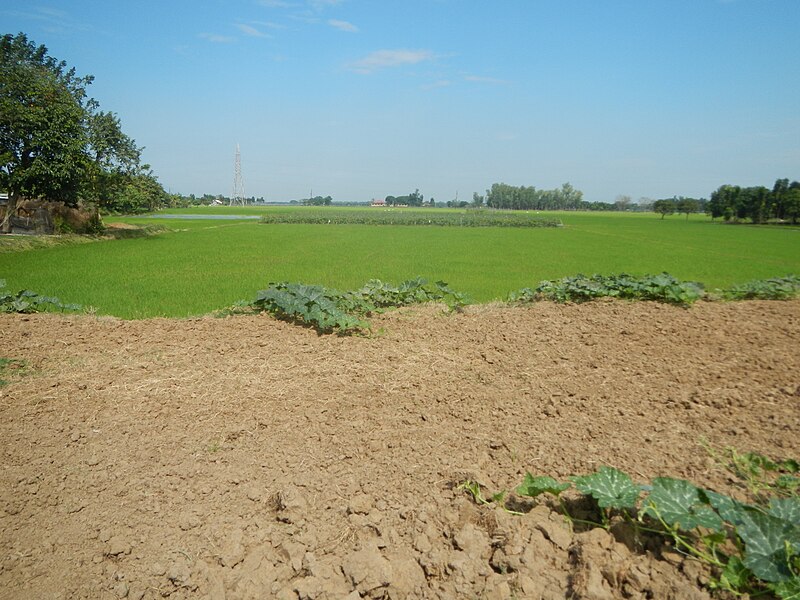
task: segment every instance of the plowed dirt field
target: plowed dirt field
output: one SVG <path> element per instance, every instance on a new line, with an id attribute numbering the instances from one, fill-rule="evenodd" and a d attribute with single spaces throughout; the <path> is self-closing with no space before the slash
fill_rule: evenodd
<path id="1" fill-rule="evenodd" d="M 139 321 L 60 315 L 0 315 L 0 357 L 26 361 L 0 388 L 0 599 L 82 598 L 349 598 L 705 598 L 706 570 L 667 548 L 640 548 L 636 541 L 601 530 L 572 531 L 552 508 L 542 503 L 521 517 L 477 505 L 457 484 L 468 478 L 484 483 L 487 493 L 518 485 L 526 471 L 562 478 L 608 465 L 627 471 L 640 483 L 660 475 L 682 477 L 727 494 L 741 493 L 700 444 L 759 451 L 775 458 L 800 458 L 800 302 L 700 303 L 690 310 L 650 303 L 603 301 L 583 305 L 483 306 L 450 315 L 430 306 L 392 312 L 371 320 L 379 333 L 370 338 L 325 336 L 263 316 Z"/>

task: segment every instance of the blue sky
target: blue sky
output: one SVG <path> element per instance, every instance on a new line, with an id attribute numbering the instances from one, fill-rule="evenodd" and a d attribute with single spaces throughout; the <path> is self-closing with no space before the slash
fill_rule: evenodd
<path id="1" fill-rule="evenodd" d="M 281 202 L 319 194 L 354 202 L 419 190 L 438 201 L 469 198 L 496 182 L 550 189 L 569 181 L 591 201 L 612 201 L 620 193 L 634 197 L 707 196 L 722 183 L 771 186 L 778 177 L 800 178 L 800 0 L 499 0 L 495 2 L 462 0 L 145 0 L 0 1 L 2 32 L 23 32 L 82 73 L 96 76 L 90 91 L 104 109 L 119 114 L 125 131 L 145 148 L 144 155 L 165 187 L 176 193 L 232 193 L 235 145 L 240 144 L 245 193 Z"/>

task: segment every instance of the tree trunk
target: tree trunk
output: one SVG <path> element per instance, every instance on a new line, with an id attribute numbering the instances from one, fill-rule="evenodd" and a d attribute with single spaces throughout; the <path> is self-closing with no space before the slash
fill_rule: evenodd
<path id="1" fill-rule="evenodd" d="M 16 216 L 17 196 L 16 192 L 11 191 L 9 194 L 9 198 L 6 207 L 6 211 L 2 223 L 0 223 L 0 233 L 7 234 L 12 232 L 12 216 Z"/>

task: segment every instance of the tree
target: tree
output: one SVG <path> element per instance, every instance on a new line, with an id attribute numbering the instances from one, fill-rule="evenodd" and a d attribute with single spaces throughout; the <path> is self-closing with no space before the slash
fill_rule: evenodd
<path id="1" fill-rule="evenodd" d="M 661 214 L 661 218 L 664 219 L 665 216 L 673 214 L 676 210 L 676 206 L 674 201 L 670 199 L 663 199 L 654 201 L 652 206 L 655 213 Z"/>
<path id="2" fill-rule="evenodd" d="M 582 208 L 584 205 L 582 192 L 573 188 L 569 183 L 563 184 L 561 188 L 550 190 L 538 190 L 532 186 L 524 186 L 516 187 L 501 183 L 495 183 L 486 193 L 485 201 L 487 206 L 491 208 L 522 210 L 565 210 Z"/>
<path id="3" fill-rule="evenodd" d="M 484 204 L 484 197 L 480 195 L 476 192 L 474 192 L 472 201 L 471 205 L 476 208 L 481 208 Z"/>
<path id="4" fill-rule="evenodd" d="M 120 212 L 118 204 L 124 203 L 120 197 L 127 185 L 132 184 L 132 178 L 141 175 L 148 175 L 149 166 L 139 167 L 141 150 L 131 139 L 122 132 L 120 122 L 117 116 L 109 112 L 99 112 L 88 116 L 87 122 L 87 131 L 89 143 L 89 156 L 91 160 L 87 162 L 85 182 L 82 194 L 84 199 L 94 202 L 105 210 Z"/>
<path id="5" fill-rule="evenodd" d="M 574 188 L 569 182 L 563 184 L 560 193 L 560 197 L 562 205 L 561 208 L 568 209 L 575 209 L 579 208 L 583 200 L 583 192 Z"/>
<path id="6" fill-rule="evenodd" d="M 764 222 L 767 218 L 771 193 L 765 186 L 756 186 L 742 189 L 740 195 L 740 205 L 738 217 L 746 217 L 751 219 L 754 224 L 758 224 Z"/>
<path id="7" fill-rule="evenodd" d="M 88 78 L 77 78 L 72 70 L 65 70 L 66 65 L 48 56 L 45 46 L 37 47 L 28 41 L 24 34 L 13 36 L 8 34 L 0 38 L 0 155 L 2 162 L 0 169 L 0 185 L 9 191 L 9 204 L 1 231 L 9 233 L 11 225 L 10 218 L 15 211 L 17 200 L 24 195 L 34 196 L 43 195 L 54 196 L 69 202 L 76 198 L 80 182 L 79 173 L 82 169 L 85 157 L 82 151 L 86 141 L 82 124 L 86 105 L 85 88 L 92 80 Z"/>
<path id="8" fill-rule="evenodd" d="M 789 182 L 788 178 L 776 180 L 772 190 L 771 199 L 771 211 L 777 219 L 781 220 L 785 218 L 785 208 L 787 195 L 789 191 Z"/>
<path id="9" fill-rule="evenodd" d="M 627 211 L 631 205 L 632 201 L 631 197 L 627 195 L 618 195 L 615 200 L 614 205 L 615 203 L 616 210 L 621 211 Z"/>
<path id="10" fill-rule="evenodd" d="M 792 185 L 787 189 L 784 200 L 784 216 L 786 219 L 790 219 L 793 224 L 797 224 L 800 219 L 800 183 L 794 181 Z"/>
<path id="11" fill-rule="evenodd" d="M 686 214 L 686 218 L 688 221 L 689 214 L 696 212 L 699 210 L 700 203 L 696 200 L 692 198 L 679 197 L 675 203 L 675 208 L 677 212 L 682 214 Z"/>
<path id="12" fill-rule="evenodd" d="M 11 226 L 10 218 L 16 211 L 17 201 L 23 197 L 40 197 L 50 200 L 59 200 L 73 206 L 85 195 L 97 199 L 110 193 L 119 193 L 126 183 L 114 179 L 114 175 L 135 173 L 139 163 L 139 150 L 133 141 L 122 133 L 117 117 L 110 113 L 98 112 L 98 103 L 87 96 L 86 89 L 94 79 L 90 76 L 78 77 L 74 68 L 68 69 L 66 63 L 50 56 L 45 45 L 37 46 L 22 33 L 15 35 L 7 34 L 0 37 L 0 186 L 9 192 L 9 205 L 0 231 L 9 233 Z"/>
<path id="13" fill-rule="evenodd" d="M 707 205 L 707 211 L 711 214 L 712 218 L 721 217 L 728 221 L 734 218 L 740 218 L 740 204 L 741 188 L 738 186 L 726 185 L 721 186 L 713 192 Z"/>
<path id="14" fill-rule="evenodd" d="M 307 206 L 330 206 L 332 202 L 332 196 L 327 196 L 323 197 L 318 195 L 312 198 L 307 198 L 300 201 L 301 204 Z"/>

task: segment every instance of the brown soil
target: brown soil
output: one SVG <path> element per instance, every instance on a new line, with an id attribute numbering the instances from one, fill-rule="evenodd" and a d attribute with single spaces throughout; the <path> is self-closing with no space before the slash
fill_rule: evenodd
<path id="1" fill-rule="evenodd" d="M 702 586 L 708 575 L 699 565 L 663 548 L 644 549 L 622 531 L 571 532 L 559 515 L 543 504 L 521 517 L 477 505 L 456 485 L 468 477 L 484 483 L 486 493 L 516 486 L 526 471 L 562 478 L 612 464 L 642 482 L 658 475 L 683 477 L 722 492 L 738 494 L 731 479 L 703 451 L 701 440 L 781 458 L 800 457 L 800 302 L 702 303 L 689 310 L 651 303 L 597 302 L 578 306 L 474 307 L 463 314 L 445 315 L 436 306 L 397 311 L 372 320 L 383 332 L 371 338 L 325 336 L 263 316 L 217 319 L 125 321 L 84 316 L 0 315 L 0 357 L 27 360 L 28 369 L 0 389 L 0 598 L 10 598 L 494 598 L 708 598 Z"/>

